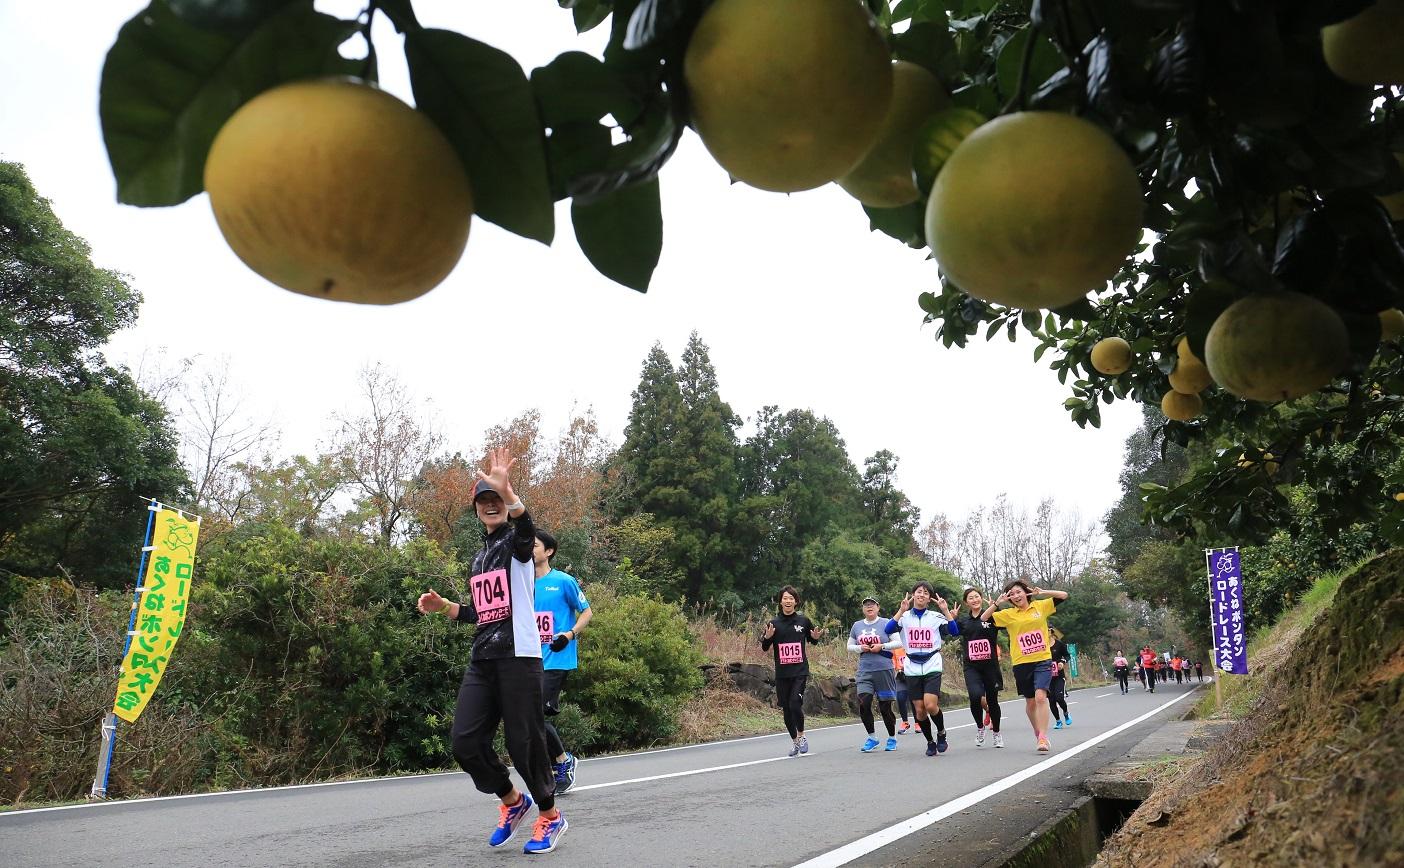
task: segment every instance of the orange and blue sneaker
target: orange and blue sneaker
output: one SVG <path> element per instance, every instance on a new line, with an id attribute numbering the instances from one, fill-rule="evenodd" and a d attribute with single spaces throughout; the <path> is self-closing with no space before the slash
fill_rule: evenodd
<path id="1" fill-rule="evenodd" d="M 562 812 L 557 810 L 555 818 L 549 818 L 544 815 L 539 816 L 533 828 L 532 837 L 524 844 L 523 852 L 527 854 L 547 853 L 553 851 L 558 844 L 561 837 L 568 828 L 568 824 Z"/>
<path id="2" fill-rule="evenodd" d="M 496 848 L 502 846 L 512 839 L 518 827 L 529 810 L 533 806 L 533 802 L 529 795 L 523 792 L 515 806 L 499 805 L 500 819 L 489 838 L 489 846 Z"/>

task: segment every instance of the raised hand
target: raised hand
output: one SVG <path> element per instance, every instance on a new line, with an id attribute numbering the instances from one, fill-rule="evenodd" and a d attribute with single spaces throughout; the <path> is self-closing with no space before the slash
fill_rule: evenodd
<path id="1" fill-rule="evenodd" d="M 767 622 L 763 636 L 766 640 L 774 637 L 776 630 L 774 622 Z"/>
<path id="2" fill-rule="evenodd" d="M 427 614 L 437 613 L 443 611 L 451 604 L 434 590 L 430 589 L 419 597 L 417 605 L 418 610 L 422 613 Z"/>
<path id="3" fill-rule="evenodd" d="M 484 481 L 501 495 L 505 502 L 510 503 L 515 502 L 516 498 L 510 483 L 509 472 L 518 459 L 511 456 L 509 448 L 504 447 L 498 447 L 490 450 L 488 456 L 489 470 L 485 473 L 480 470 L 475 472 L 478 479 Z"/>

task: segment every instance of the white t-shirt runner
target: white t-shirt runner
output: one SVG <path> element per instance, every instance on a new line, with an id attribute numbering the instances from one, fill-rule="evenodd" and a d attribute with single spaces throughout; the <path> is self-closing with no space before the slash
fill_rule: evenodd
<path id="1" fill-rule="evenodd" d="M 933 608 L 924 610 L 912 609 L 903 614 L 899 619 L 889 621 L 885 632 L 890 634 L 900 631 L 906 653 L 903 663 L 903 673 L 909 676 L 920 676 L 943 672 L 943 663 L 940 649 L 943 639 L 953 634 L 953 624 Z"/>

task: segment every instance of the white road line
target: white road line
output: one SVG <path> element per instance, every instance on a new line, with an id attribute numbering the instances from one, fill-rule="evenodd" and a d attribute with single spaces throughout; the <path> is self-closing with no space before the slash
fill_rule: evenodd
<path id="1" fill-rule="evenodd" d="M 572 788 L 569 792 L 574 793 L 588 790 L 615 787 L 619 786 L 695 775 L 787 760 L 792 758 L 787 756 L 778 756 L 757 760 L 728 764 L 719 766 L 668 773 L 616 781 L 578 786 Z"/>
<path id="2" fill-rule="evenodd" d="M 795 868 L 837 868 L 937 822 L 958 812 L 969 808 L 1099 744 L 1129 728 L 1146 720 L 1190 695 L 1185 693 L 1146 713 L 1089 740 L 1063 753 L 1053 756 L 1026 769 L 890 827 L 801 863 Z"/>
<path id="3" fill-rule="evenodd" d="M 1102 698 L 1107 696 L 1114 695 L 1115 691 L 1104 694 L 1097 695 L 1097 696 L 1093 698 Z"/>

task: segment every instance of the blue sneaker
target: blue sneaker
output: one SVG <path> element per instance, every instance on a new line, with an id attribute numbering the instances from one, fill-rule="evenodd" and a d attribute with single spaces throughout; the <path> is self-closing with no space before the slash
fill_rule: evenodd
<path id="1" fill-rule="evenodd" d="M 491 847 L 499 847 L 510 841 L 515 834 L 518 827 L 534 803 L 529 795 L 523 792 L 517 804 L 513 806 L 499 805 L 500 821 L 491 834 L 488 842 Z"/>
<path id="2" fill-rule="evenodd" d="M 948 748 L 948 744 L 945 732 L 940 732 L 937 737 L 936 746 L 938 753 L 944 753 Z"/>
<path id="3" fill-rule="evenodd" d="M 926 757 L 935 756 L 937 753 L 937 746 L 935 742 L 928 742 L 926 748 Z"/>
<path id="4" fill-rule="evenodd" d="M 1064 720 L 1065 726 L 1070 727 L 1072 723 L 1070 716 L 1065 716 Z"/>
<path id="5" fill-rule="evenodd" d="M 568 824 L 562 812 L 558 810 L 557 815 L 553 820 L 543 816 L 539 816 L 534 826 L 532 837 L 524 844 L 523 852 L 527 854 L 547 853 L 553 851 L 558 844 L 561 837 L 568 828 Z"/>
<path id="6" fill-rule="evenodd" d="M 869 736 L 860 749 L 863 752 L 871 752 L 877 748 L 879 744 L 879 742 L 877 738 Z"/>
<path id="7" fill-rule="evenodd" d="M 896 737 L 888 737 L 886 741 L 885 751 L 893 751 L 897 749 L 898 743 Z"/>
<path id="8" fill-rule="evenodd" d="M 1062 719 L 1056 721 L 1053 727 L 1054 730 L 1061 730 L 1064 725 Z"/>
<path id="9" fill-rule="evenodd" d="M 553 764 L 556 786 L 555 791 L 557 795 L 562 795 L 572 788 L 576 780 L 576 774 L 577 758 L 571 753 L 567 752 L 565 761 Z"/>

